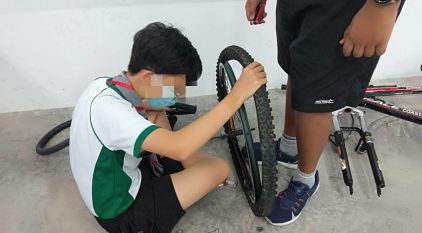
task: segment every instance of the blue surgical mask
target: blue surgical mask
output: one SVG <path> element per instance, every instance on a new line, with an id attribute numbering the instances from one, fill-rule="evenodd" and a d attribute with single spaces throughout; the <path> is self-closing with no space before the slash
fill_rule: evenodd
<path id="1" fill-rule="evenodd" d="M 162 90 L 163 97 L 159 98 L 150 98 L 149 101 L 150 107 L 158 109 L 163 108 L 165 108 L 174 105 L 176 102 L 176 96 L 174 91 L 174 87 L 170 86 L 164 86 L 163 85 Z"/>

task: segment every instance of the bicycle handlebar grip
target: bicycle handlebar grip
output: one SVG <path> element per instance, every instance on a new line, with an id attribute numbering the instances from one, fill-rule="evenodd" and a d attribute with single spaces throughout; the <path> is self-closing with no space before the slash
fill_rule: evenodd
<path id="1" fill-rule="evenodd" d="M 197 110 L 197 106 L 193 105 L 186 104 L 178 102 L 173 105 L 169 107 L 173 110 L 167 111 L 168 114 L 195 114 Z"/>
<path id="2" fill-rule="evenodd" d="M 340 151 L 339 150 L 340 156 L 339 154 L 340 159 L 342 172 L 343 176 L 344 182 L 349 188 L 350 190 L 350 194 L 353 194 L 353 180 L 351 172 L 346 148 L 342 131 L 335 131 L 334 133 L 334 137 L 336 145 L 339 147 Z"/>

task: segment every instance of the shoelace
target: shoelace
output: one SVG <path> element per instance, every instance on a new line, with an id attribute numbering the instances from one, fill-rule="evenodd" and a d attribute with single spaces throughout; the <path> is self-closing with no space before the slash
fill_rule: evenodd
<path id="1" fill-rule="evenodd" d="M 304 193 L 305 185 L 298 185 L 294 183 L 290 183 L 287 189 L 281 192 L 277 195 L 277 198 L 281 199 L 283 198 L 290 193 L 292 193 L 295 197 L 295 199 L 300 198 L 300 196 Z M 293 203 L 295 202 L 292 199 Z M 292 180 L 291 182 L 293 182 Z"/>
<path id="2" fill-rule="evenodd" d="M 287 189 L 282 192 L 278 194 L 277 198 L 283 198 L 290 193 L 294 195 L 294 199 L 287 199 L 289 203 L 284 203 L 284 205 L 286 204 L 288 205 L 284 206 L 290 208 L 292 212 L 296 215 L 302 204 L 306 201 L 301 197 L 304 192 L 306 193 L 304 189 L 306 189 L 304 185 L 297 184 L 292 182 L 293 183 L 290 183 Z"/>

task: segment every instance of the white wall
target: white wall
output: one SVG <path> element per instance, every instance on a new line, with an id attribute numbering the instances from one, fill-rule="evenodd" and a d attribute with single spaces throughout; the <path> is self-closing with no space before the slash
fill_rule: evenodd
<path id="1" fill-rule="evenodd" d="M 197 48 L 203 61 L 203 74 L 198 86 L 188 90 L 191 96 L 215 94 L 215 65 L 217 57 L 223 48 L 234 43 L 246 49 L 259 61 L 265 65 L 269 80 L 269 88 L 276 88 L 286 81 L 286 76 L 276 63 L 275 23 L 274 18 L 275 0 L 268 1 L 269 16 L 265 25 L 259 26 L 250 26 L 244 18 L 244 0 L 225 1 L 221 0 L 73 0 L 38 0 L 0 0 L 0 84 L 2 88 L 0 95 L 0 112 L 5 112 L 73 106 L 78 96 L 86 85 L 95 77 L 116 74 L 126 68 L 129 58 L 133 34 L 147 24 L 154 21 L 167 21 L 182 29 Z M 419 67 L 422 62 L 422 33 L 420 29 L 422 21 L 422 1 L 408 1 L 396 27 L 388 52 L 382 59 L 375 74 L 374 78 L 387 78 L 420 75 Z"/>

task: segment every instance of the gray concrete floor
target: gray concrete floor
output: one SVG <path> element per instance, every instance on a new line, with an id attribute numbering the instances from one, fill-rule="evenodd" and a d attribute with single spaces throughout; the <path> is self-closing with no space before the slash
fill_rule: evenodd
<path id="1" fill-rule="evenodd" d="M 347 141 L 355 185 L 355 193 L 351 196 L 343 182 L 335 149 L 328 143 L 318 166 L 320 172 L 321 186 L 317 194 L 309 202 L 299 220 L 292 224 L 284 227 L 274 227 L 266 223 L 264 219 L 255 217 L 249 207 L 240 186 L 236 188 L 220 187 L 211 193 L 188 210 L 186 214 L 174 229 L 175 233 L 191 233 L 287 232 L 422 232 L 422 201 L 419 195 L 422 191 L 422 184 L 420 180 L 422 176 L 422 126 L 396 119 L 367 109 L 367 120 L 376 140 L 376 149 L 386 178 L 386 186 L 381 197 L 377 196 L 371 171 L 366 156 L 354 153 L 353 148 L 358 138 L 352 135 Z M 67 149 L 48 156 L 38 156 L 33 149 L 40 137 L 52 127 L 70 118 L 72 109 L 58 109 L 0 114 L 0 232 L 8 233 L 29 232 L 103 232 L 82 202 L 71 173 Z M 270 89 L 276 133 L 279 137 L 282 128 L 284 103 L 284 91 Z M 197 115 L 180 117 L 176 127 L 181 127 L 216 104 L 216 96 L 205 96 L 190 100 L 191 104 L 197 104 L 199 108 Z M 221 139 L 214 139 L 202 149 L 211 154 L 224 157 L 230 161 L 230 155 L 226 141 Z M 390 101 L 402 106 L 408 106 L 422 112 L 422 104 L 420 95 L 410 97 L 390 98 Z M 284 189 L 293 171 L 278 166 L 279 175 L 278 190 Z M 420 86 L 420 78 L 409 82 Z M 66 137 L 66 131 L 55 140 Z M 237 179 L 234 170 L 230 178 Z M 341 121 L 348 125 L 348 117 Z"/>

